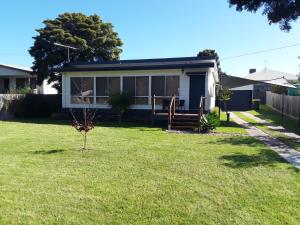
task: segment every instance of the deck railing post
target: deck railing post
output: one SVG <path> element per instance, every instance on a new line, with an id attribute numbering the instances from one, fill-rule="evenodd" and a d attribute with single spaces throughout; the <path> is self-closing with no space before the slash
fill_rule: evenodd
<path id="1" fill-rule="evenodd" d="M 155 119 L 155 110 L 156 112 L 155 104 L 156 106 L 155 94 L 153 94 L 151 99 L 152 111 L 151 119 L 152 125 L 154 125 Z"/>

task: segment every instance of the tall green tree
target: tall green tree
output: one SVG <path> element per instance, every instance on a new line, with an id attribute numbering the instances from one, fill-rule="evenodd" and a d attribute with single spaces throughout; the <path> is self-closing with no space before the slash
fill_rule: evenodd
<path id="1" fill-rule="evenodd" d="M 212 49 L 207 49 L 200 51 L 197 56 L 199 57 L 203 56 L 214 57 L 216 60 L 218 68 L 219 76 L 224 75 L 226 75 L 226 73 L 222 71 L 221 67 L 220 66 L 220 61 L 218 53 L 217 54 L 216 50 Z"/>
<path id="2" fill-rule="evenodd" d="M 256 12 L 262 8 L 262 14 L 267 16 L 269 24 L 275 23 L 279 23 L 281 29 L 288 32 L 292 28 L 290 23 L 297 20 L 300 15 L 300 0 L 228 0 L 230 7 L 235 6 L 237 11 L 244 11 L 244 10 L 252 12 Z"/>
<path id="3" fill-rule="evenodd" d="M 61 85 L 61 75 L 54 71 L 61 67 L 68 62 L 67 49 L 54 45 L 54 43 L 59 43 L 77 48 L 77 50 L 70 50 L 70 58 L 72 62 L 81 61 L 93 61 L 96 56 L 106 60 L 110 61 L 119 59 L 120 54 L 122 51 L 120 47 L 122 46 L 122 42 L 118 35 L 119 34 L 114 31 L 112 23 L 104 23 L 98 15 L 93 15 L 87 16 L 81 13 L 63 13 L 53 20 L 44 20 L 45 28 L 37 29 L 38 35 L 34 37 L 34 45 L 30 48 L 29 52 L 34 59 L 32 70 L 37 74 L 39 84 L 41 84 L 44 79 L 49 78 L 49 82 L 57 81 L 56 89 L 60 89 Z"/>

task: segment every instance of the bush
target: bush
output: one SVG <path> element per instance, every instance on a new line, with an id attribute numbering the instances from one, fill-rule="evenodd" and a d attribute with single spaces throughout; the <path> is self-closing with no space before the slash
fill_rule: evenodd
<path id="1" fill-rule="evenodd" d="M 216 110 L 212 110 L 207 116 L 203 115 L 199 122 L 200 122 L 200 128 L 201 132 L 210 132 L 212 130 L 216 129 L 217 126 L 220 126 L 220 120 L 219 118 L 217 108 Z"/>
<path id="2" fill-rule="evenodd" d="M 26 94 L 26 95 L 12 101 L 9 106 L 9 112 L 18 118 L 24 118 L 45 117 L 49 117 L 53 113 L 61 112 L 62 108 L 61 95 L 52 95 L 32 94 Z"/>
<path id="3" fill-rule="evenodd" d="M 108 102 L 114 112 L 115 111 L 121 117 L 128 109 L 129 107 L 132 103 L 132 98 L 128 93 L 124 92 L 116 94 L 114 94 L 109 96 L 109 98 Z"/>

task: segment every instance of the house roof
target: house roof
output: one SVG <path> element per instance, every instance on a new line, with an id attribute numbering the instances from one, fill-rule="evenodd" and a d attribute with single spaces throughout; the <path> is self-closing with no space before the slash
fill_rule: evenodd
<path id="1" fill-rule="evenodd" d="M 297 80 L 297 75 L 287 73 L 278 71 L 265 68 L 264 70 L 260 71 L 250 74 L 245 77 L 247 79 L 259 81 L 268 81 L 277 80 L 283 78 L 284 78 L 291 81 L 293 80 Z"/>
<path id="2" fill-rule="evenodd" d="M 32 73 L 32 69 L 30 68 L 23 67 L 12 65 L 4 64 L 0 64 L 0 67 L 2 67 L 6 68 L 20 71 L 25 72 Z"/>
<path id="3" fill-rule="evenodd" d="M 277 79 L 267 80 L 255 80 L 246 78 L 238 77 L 227 75 L 222 75 L 221 79 L 221 83 L 222 87 L 228 89 L 245 86 L 247 85 L 262 84 L 268 84 L 286 87 L 295 88 L 295 86 L 289 82 L 286 78 L 282 77 Z"/>
<path id="4" fill-rule="evenodd" d="M 149 59 L 127 60 L 110 61 L 96 62 L 74 63 L 67 64 L 61 69 L 58 71 L 99 71 L 120 70 L 141 70 L 164 69 L 174 69 L 197 68 L 203 68 L 214 67 L 216 66 L 216 62 L 215 58 L 211 57 L 183 57 L 179 58 L 167 58 Z"/>

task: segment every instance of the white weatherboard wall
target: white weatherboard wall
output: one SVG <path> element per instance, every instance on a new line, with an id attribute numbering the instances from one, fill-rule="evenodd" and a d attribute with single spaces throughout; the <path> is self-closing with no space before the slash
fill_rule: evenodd
<path id="1" fill-rule="evenodd" d="M 70 99 L 71 99 L 70 92 L 71 86 L 70 82 L 70 78 L 75 77 L 111 77 L 115 76 L 120 78 L 121 76 L 120 87 L 122 91 L 122 77 L 127 76 L 176 76 L 176 75 L 180 77 L 179 90 L 179 100 L 185 100 L 185 105 L 184 109 L 187 110 L 189 109 L 189 103 L 190 77 L 186 75 L 186 72 L 190 72 L 194 70 L 185 71 L 180 69 L 171 69 L 169 70 L 146 70 L 118 71 L 96 71 L 91 72 L 87 71 L 77 72 L 64 72 L 62 80 L 62 102 L 63 108 L 80 108 L 85 107 L 85 105 L 75 104 L 71 104 Z M 205 110 L 209 110 L 215 106 L 215 97 L 210 95 L 210 91 L 208 90 L 210 87 L 214 87 L 214 79 L 212 73 L 213 72 L 207 72 L 205 86 L 206 90 L 206 101 Z M 151 98 L 149 98 L 148 105 L 134 105 L 130 107 L 133 109 L 151 109 Z M 90 107 L 97 108 L 109 108 L 109 105 L 91 104 Z M 149 79 L 149 92 L 148 96 L 151 96 L 151 79 Z M 206 72 L 208 71 L 204 69 L 197 69 L 196 71 Z M 94 86 L 95 89 L 95 83 Z M 214 89 L 213 92 L 214 95 Z"/>
<path id="2" fill-rule="evenodd" d="M 211 109 L 215 107 L 216 96 L 215 91 L 215 85 L 216 83 L 214 77 L 214 72 L 213 70 L 209 70 L 206 77 L 206 100 L 205 104 L 206 104 L 205 108 L 207 109 Z"/>

